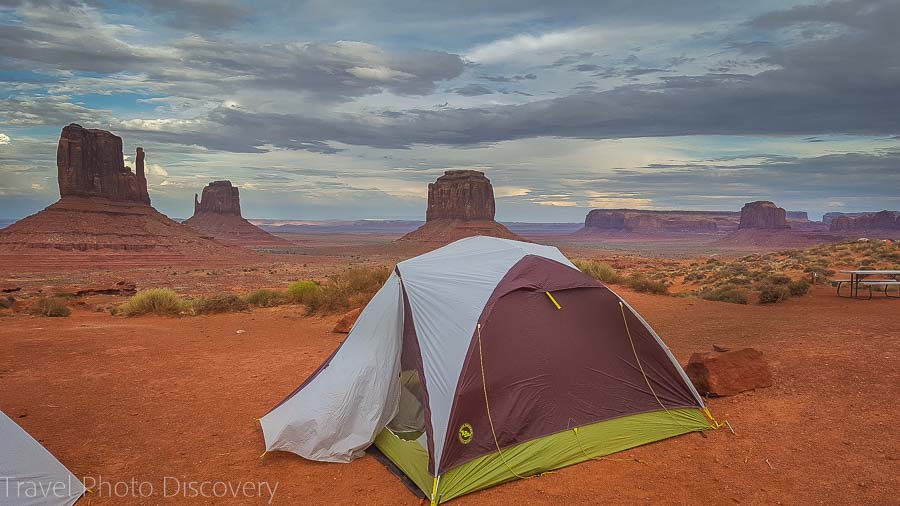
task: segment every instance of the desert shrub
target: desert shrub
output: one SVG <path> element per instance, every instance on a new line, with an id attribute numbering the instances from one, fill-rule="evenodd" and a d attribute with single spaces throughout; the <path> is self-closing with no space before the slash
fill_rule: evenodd
<path id="1" fill-rule="evenodd" d="M 720 287 L 712 289 L 702 290 L 699 292 L 699 296 L 703 299 L 707 300 L 725 302 L 739 304 L 748 304 L 748 295 L 746 290 L 732 285 L 725 285 Z"/>
<path id="2" fill-rule="evenodd" d="M 604 283 L 615 284 L 621 282 L 621 276 L 616 269 L 605 263 L 592 260 L 575 260 L 573 263 L 584 273 Z"/>
<path id="3" fill-rule="evenodd" d="M 0 297 L 0 308 L 4 309 L 8 309 L 13 307 L 16 301 L 15 297 L 9 296 L 5 296 L 7 297 Z"/>
<path id="4" fill-rule="evenodd" d="M 280 305 L 286 302 L 286 297 L 284 293 L 278 291 L 267 289 L 259 289 L 244 296 L 244 301 L 250 305 L 260 307 L 272 307 Z"/>
<path id="5" fill-rule="evenodd" d="M 53 297 L 67 299 L 75 298 L 77 296 L 73 293 L 69 292 L 60 292 L 62 293 L 57 293 L 53 295 Z"/>
<path id="6" fill-rule="evenodd" d="M 304 302 L 310 313 L 323 313 L 344 311 L 365 305 L 381 287 L 391 274 L 392 269 L 384 266 L 377 266 L 373 267 L 353 267 L 343 272 L 330 276 L 327 283 L 322 285 L 316 296 Z"/>
<path id="7" fill-rule="evenodd" d="M 308 304 L 319 297 L 321 292 L 322 287 L 314 281 L 302 280 L 290 284 L 287 290 L 287 296 L 290 301 L 297 304 Z"/>
<path id="8" fill-rule="evenodd" d="M 790 283 L 792 279 L 788 276 L 783 274 L 774 274 L 767 276 L 765 282 L 770 284 L 779 285 L 786 285 Z"/>
<path id="9" fill-rule="evenodd" d="M 767 283 L 759 286 L 759 304 L 766 304 L 777 303 L 786 300 L 790 297 L 790 290 L 784 285 L 769 284 Z"/>
<path id="10" fill-rule="evenodd" d="M 189 306 L 193 314 L 210 314 L 231 312 L 244 311 L 249 309 L 249 304 L 242 298 L 234 294 L 221 294 L 210 297 L 197 298 L 191 301 Z"/>
<path id="11" fill-rule="evenodd" d="M 48 317 L 67 317 L 72 313 L 63 300 L 56 298 L 43 297 L 36 300 L 31 307 L 29 311 L 33 314 Z"/>
<path id="12" fill-rule="evenodd" d="M 134 316 L 150 314 L 163 315 L 176 315 L 182 312 L 186 307 L 185 302 L 171 289 L 160 288 L 143 290 L 134 295 L 124 304 L 117 309 L 116 313 L 128 316 Z"/>
<path id="13" fill-rule="evenodd" d="M 652 280 L 640 273 L 636 273 L 627 278 L 625 284 L 636 291 L 661 295 L 668 294 L 668 287 L 664 282 Z"/>
<path id="14" fill-rule="evenodd" d="M 810 282 L 804 279 L 793 281 L 788 284 L 788 288 L 790 295 L 795 296 L 801 296 L 807 294 L 811 286 Z"/>

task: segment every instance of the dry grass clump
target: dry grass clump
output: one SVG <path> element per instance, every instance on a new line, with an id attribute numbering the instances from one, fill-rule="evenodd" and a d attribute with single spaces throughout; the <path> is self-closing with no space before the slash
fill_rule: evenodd
<path id="1" fill-rule="evenodd" d="M 206 297 L 194 299 L 190 301 L 190 309 L 193 314 L 213 314 L 231 312 L 245 311 L 249 309 L 249 304 L 242 298 L 234 294 L 219 294 L 211 297 Z"/>
<path id="2" fill-rule="evenodd" d="M 383 266 L 356 266 L 337 274 L 330 276 L 327 282 L 321 285 L 317 285 L 318 289 L 312 289 L 305 285 L 304 294 L 302 303 L 307 306 L 309 313 L 329 313 L 345 311 L 365 305 L 383 285 L 392 272 L 391 268 Z"/>
<path id="3" fill-rule="evenodd" d="M 612 267 L 608 264 L 592 260 L 587 260 L 577 259 L 572 262 L 576 267 L 584 273 L 604 283 L 611 284 L 616 284 L 622 282 L 622 277 L 617 270 Z"/>
<path id="4" fill-rule="evenodd" d="M 129 299 L 126 303 L 117 308 L 116 313 L 128 316 L 136 316 L 149 314 L 162 315 L 178 315 L 187 308 L 185 301 L 180 297 L 173 290 L 164 288 L 154 288 L 140 291 Z"/>
<path id="5" fill-rule="evenodd" d="M 246 303 L 252 306 L 259 307 L 272 307 L 284 304 L 287 302 L 287 296 L 282 292 L 269 289 L 259 289 L 245 295 L 243 298 Z"/>
<path id="6" fill-rule="evenodd" d="M 43 297 L 36 300 L 31 306 L 29 312 L 35 315 L 49 317 L 68 317 L 71 313 L 71 311 L 64 301 L 58 298 L 49 297 Z"/>
<path id="7" fill-rule="evenodd" d="M 635 273 L 625 279 L 625 285 L 636 291 L 660 295 L 665 295 L 669 293 L 669 288 L 664 282 L 657 280 L 650 279 L 646 275 L 639 273 Z"/>

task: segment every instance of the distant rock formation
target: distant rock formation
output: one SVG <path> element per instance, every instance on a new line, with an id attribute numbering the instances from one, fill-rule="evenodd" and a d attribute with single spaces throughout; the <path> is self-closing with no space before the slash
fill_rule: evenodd
<path id="1" fill-rule="evenodd" d="M 884 210 L 876 213 L 865 213 L 854 216 L 842 215 L 833 219 L 830 224 L 830 230 L 835 232 L 854 231 L 879 231 L 900 230 L 900 212 Z"/>
<path id="2" fill-rule="evenodd" d="M 188 226 L 209 237 L 228 244 L 256 247 L 271 247 L 288 246 L 292 244 L 259 228 L 242 217 L 240 205 L 239 188 L 232 185 L 229 180 L 213 181 L 203 188 L 201 200 L 195 193 L 194 206 L 194 215 L 183 223 Z"/>
<path id="3" fill-rule="evenodd" d="M 495 214 L 495 202 L 491 182 L 482 172 L 471 170 L 449 170 L 428 186 L 428 201 L 426 213 L 426 223 L 417 229 L 403 236 L 400 240 L 441 243 L 449 242 L 465 237 L 476 235 L 483 235 L 520 240 L 522 239 L 494 220 Z"/>
<path id="4" fill-rule="evenodd" d="M 786 219 L 791 220 L 807 221 L 809 220 L 807 211 L 786 211 Z"/>
<path id="5" fill-rule="evenodd" d="M 142 148 L 138 147 L 136 153 L 136 174 L 124 165 L 123 146 L 121 138 L 107 131 L 95 129 L 85 129 L 74 122 L 63 129 L 58 145 L 57 155 L 58 177 L 60 196 L 99 197 L 115 201 L 139 202 L 150 205 L 150 201 L 144 169 L 144 153 Z"/>
<path id="6" fill-rule="evenodd" d="M 776 206 L 772 201 L 757 201 L 745 204 L 741 210 L 739 229 L 753 229 L 772 230 L 789 229 L 786 219 L 786 213 L 784 209 Z"/>
<path id="7" fill-rule="evenodd" d="M 202 191 L 202 200 L 198 200 L 197 194 L 195 194 L 194 210 L 194 214 L 206 213 L 227 214 L 241 216 L 239 189 L 226 180 L 210 182 Z"/>
<path id="8" fill-rule="evenodd" d="M 586 217 L 583 232 L 587 233 L 594 232 L 611 231 L 657 233 L 661 232 L 678 233 L 714 233 L 722 229 L 726 230 L 736 228 L 738 217 L 737 213 L 731 212 L 699 211 L 658 211 L 627 209 L 593 209 Z"/>
<path id="9" fill-rule="evenodd" d="M 434 182 L 428 185 L 428 205 L 426 213 L 426 221 L 430 221 L 442 219 L 459 220 L 494 220 L 495 214 L 495 202 L 491 182 L 482 172 L 471 170 L 448 170 Z"/>
<path id="10" fill-rule="evenodd" d="M 229 263 L 244 258 L 250 253 L 231 249 L 220 243 L 202 236 L 192 229 L 166 217 L 151 207 L 144 170 L 144 150 L 138 147 L 135 160 L 136 174 L 124 166 L 121 138 L 107 131 L 81 128 L 78 124 L 70 124 L 62 130 L 57 153 L 60 200 L 40 212 L 19 221 L 0 231 L 0 262 L 11 258 L 24 264 L 31 257 L 41 265 L 58 265 L 49 260 L 53 254 L 66 256 L 59 264 L 69 267 L 79 262 L 94 265 L 100 257 L 105 266 L 122 265 L 153 265 L 196 262 L 198 258 L 212 258 Z"/>
<path id="11" fill-rule="evenodd" d="M 858 217 L 863 216 L 871 213 L 859 212 L 852 213 L 836 212 L 828 212 L 823 215 L 822 222 L 827 225 L 829 225 L 837 218 L 843 216 L 854 218 Z"/>

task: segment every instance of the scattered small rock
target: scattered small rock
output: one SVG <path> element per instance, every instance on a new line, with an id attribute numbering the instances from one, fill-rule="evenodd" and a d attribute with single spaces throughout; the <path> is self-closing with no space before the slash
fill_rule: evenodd
<path id="1" fill-rule="evenodd" d="M 242 334 L 246 332 L 246 331 L 242 329 L 238 329 L 237 331 L 236 329 L 236 334 Z"/>

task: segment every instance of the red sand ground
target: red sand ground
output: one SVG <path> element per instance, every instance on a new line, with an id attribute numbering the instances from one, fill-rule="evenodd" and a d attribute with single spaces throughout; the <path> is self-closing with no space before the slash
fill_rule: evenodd
<path id="1" fill-rule="evenodd" d="M 347 465 L 310 462 L 289 453 L 275 453 L 260 459 L 263 437 L 255 420 L 297 386 L 345 337 L 329 332 L 336 318 L 304 318 L 300 308 L 290 306 L 222 316 L 173 318 L 149 317 L 125 319 L 79 309 L 69 318 L 36 318 L 20 314 L 0 317 L 0 408 L 37 438 L 78 476 L 151 482 L 157 496 L 126 500 L 92 494 L 82 504 L 145 504 L 196 502 L 161 496 L 164 475 L 187 480 L 266 481 L 279 484 L 272 504 L 417 504 L 417 500 L 384 467 L 369 456 Z M 679 437 L 460 498 L 451 504 L 885 504 L 896 503 L 900 488 L 900 429 L 895 419 L 900 409 L 900 338 L 897 319 L 900 300 L 857 301 L 838 298 L 822 287 L 807 296 L 773 306 L 740 305 L 621 292 L 650 321 L 683 363 L 693 351 L 708 350 L 713 343 L 731 347 L 754 346 L 764 351 L 773 368 L 775 387 L 710 402 L 714 415 L 731 422 L 737 434 L 722 430 Z M 265 504 L 267 498 L 229 502 Z"/>

